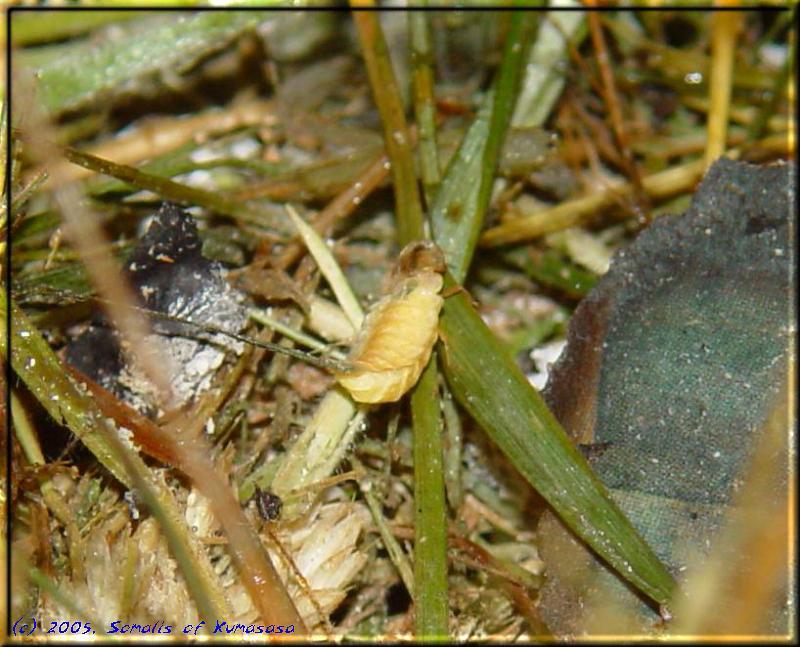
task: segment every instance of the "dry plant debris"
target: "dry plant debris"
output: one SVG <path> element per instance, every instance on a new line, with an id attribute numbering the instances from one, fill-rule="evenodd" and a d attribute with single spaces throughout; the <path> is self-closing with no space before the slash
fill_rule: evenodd
<path id="1" fill-rule="evenodd" d="M 766 165 L 793 155 L 795 21 L 788 10 L 743 10 L 727 22 L 694 10 L 592 12 L 573 2 L 577 11 L 461 11 L 354 13 L 262 10 L 65 12 L 50 8 L 10 13 L 13 86 L 3 97 L 3 162 L 11 181 L 1 215 L 5 288 L 2 351 L 11 368 L 10 398 L 0 410 L 11 423 L 8 503 L 13 523 L 10 613 L 24 623 L 73 619 L 103 635 L 113 626 L 140 625 L 133 634 L 177 638 L 188 625 L 248 635 L 291 625 L 295 633 L 329 639 L 425 638 L 531 640 L 565 637 L 581 626 L 581 612 L 564 606 L 567 621 L 540 612 L 540 599 L 565 564 L 549 562 L 538 532 L 556 517 L 606 560 L 613 577 L 639 590 L 649 604 L 636 635 L 725 630 L 724 624 L 701 624 L 672 593 L 692 575 L 669 570 L 609 494 L 587 461 L 615 461 L 615 447 L 582 453 L 531 386 L 544 384 L 577 306 L 600 318 L 595 300 L 615 252 L 683 210 L 716 154 Z M 396 255 L 408 242 L 435 239 L 448 269 L 402 274 L 381 302 Z M 750 615 L 735 630 L 782 635 L 782 627 L 762 621 L 773 582 L 764 578 Z M 369 381 L 366 397 L 350 398 L 352 364 L 372 381 L 376 370 L 396 370 L 388 391 Z M 143 345 L 168 349 L 142 369 L 125 332 L 143 324 Z M 125 281 L 138 300 L 108 314 L 108 288 Z M 720 555 L 756 540 L 733 532 L 747 523 L 731 522 Z M 785 214 L 771 212 L 749 220 L 765 232 L 785 223 Z M 604 633 L 620 610 L 612 609 L 585 631 Z M 165 376 L 174 398 L 152 388 L 152 374 Z M 717 559 L 718 596 L 733 605 L 728 591 Z M 764 526 L 772 528 L 785 507 L 776 504 Z M 766 277 L 748 275 L 756 291 Z M 666 236 L 659 249 L 681 244 Z"/>

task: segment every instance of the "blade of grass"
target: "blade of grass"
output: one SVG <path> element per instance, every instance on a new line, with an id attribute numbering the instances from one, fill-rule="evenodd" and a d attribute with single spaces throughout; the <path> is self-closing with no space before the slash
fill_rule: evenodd
<path id="1" fill-rule="evenodd" d="M 623 182 L 608 183 L 605 190 L 571 200 L 487 229 L 482 235 L 480 242 L 482 246 L 492 247 L 529 240 L 546 234 L 582 224 L 599 210 L 610 206 L 634 190 L 632 184 Z M 648 196 L 656 200 L 692 189 L 702 176 L 706 167 L 705 160 L 693 160 L 644 177 L 642 184 Z M 794 144 L 787 132 L 765 138 L 748 146 L 784 154 L 793 150 Z M 737 159 L 745 147 L 739 146 L 728 151 L 726 155 L 732 159 Z"/>
<path id="2" fill-rule="evenodd" d="M 585 11 L 566 11 L 554 10 L 546 14 L 530 52 L 519 94 L 512 119 L 512 126 L 526 128 L 542 126 L 549 115 L 565 84 L 565 77 L 562 70 L 569 60 L 568 46 L 578 47 L 587 32 Z M 582 3 L 573 0 L 567 0 L 559 4 L 559 8 L 579 9 Z"/>
<path id="3" fill-rule="evenodd" d="M 624 577 L 661 604 L 668 603 L 674 583 L 668 572 L 615 504 L 542 400 L 482 320 L 463 292 L 445 300 L 440 323 L 440 353 L 445 374 L 453 394 L 528 481 L 550 503 L 565 522 Z M 446 206 L 439 203 L 446 191 L 466 193 L 475 177 L 488 178 L 485 186 L 490 187 L 499 150 L 493 156 L 484 152 L 482 158 L 490 166 L 467 173 L 470 156 L 462 154 L 470 136 L 469 132 L 455 161 L 448 169 L 432 216 L 436 240 L 445 251 L 448 264 L 458 281 L 464 280 L 480 228 L 490 195 L 485 193 L 454 219 Z M 503 101 L 493 100 L 491 117 L 485 129 L 493 128 L 498 150 L 507 118 L 512 90 L 505 87 Z M 502 75 L 502 66 L 497 88 L 499 93 L 501 82 L 515 83 L 519 73 Z M 448 275 L 445 290 L 455 285 L 454 278 Z M 459 235 L 459 244 L 450 239 Z M 474 124 L 471 130 L 479 132 L 479 127 Z M 516 22 L 516 31 L 523 28 Z"/>
<path id="4" fill-rule="evenodd" d="M 351 398 L 336 386 L 328 392 L 317 407 L 311 420 L 284 458 L 271 484 L 273 492 L 284 499 L 293 491 L 330 476 L 345 455 L 356 433 L 365 427 L 366 407 L 357 407 Z M 293 511 L 303 506 L 301 501 L 297 506 L 289 504 L 286 511 L 287 516 L 293 515 Z"/>
<path id="5" fill-rule="evenodd" d="M 415 541 L 414 545 L 415 617 L 416 638 L 420 640 L 444 640 L 449 636 L 448 618 L 447 518 L 444 479 L 443 438 L 436 357 L 433 354 L 412 393 L 411 400 L 414 464 Z"/>
<path id="6" fill-rule="evenodd" d="M 471 254 L 468 249 L 470 239 L 480 231 L 483 219 L 483 210 L 479 214 L 478 202 L 480 183 L 474 180 L 480 177 L 494 96 L 490 91 L 485 98 L 473 122 L 463 138 L 455 155 L 449 165 L 430 210 L 430 217 L 433 237 L 444 253 L 450 272 L 461 280 L 465 277 Z"/>
<path id="7" fill-rule="evenodd" d="M 589 195 L 573 199 L 528 215 L 523 216 L 486 230 L 481 237 L 481 245 L 492 247 L 528 240 L 550 233 L 579 225 L 602 209 L 617 203 L 618 199 L 634 192 L 632 183 L 620 182 L 608 183 L 605 190 L 595 192 Z M 699 181 L 705 169 L 705 163 L 701 160 L 694 160 L 690 162 L 672 167 L 644 178 L 642 184 L 648 195 L 655 199 L 690 189 Z"/>
<path id="8" fill-rule="evenodd" d="M 66 148 L 62 151 L 69 161 L 99 173 L 107 175 L 142 189 L 150 190 L 168 200 L 181 204 L 203 206 L 248 224 L 253 224 L 263 227 L 270 225 L 270 216 L 266 213 L 233 200 L 229 200 L 214 192 L 187 186 L 163 177 L 144 172 L 134 167 L 118 164 L 72 148 Z"/>
<path id="9" fill-rule="evenodd" d="M 464 497 L 462 481 L 462 471 L 461 466 L 463 442 L 463 429 L 460 415 L 446 382 L 443 386 L 442 410 L 444 425 L 444 466 L 447 500 L 453 512 L 460 510 Z"/>
<path id="10" fill-rule="evenodd" d="M 139 12 L 128 10 L 119 10 L 84 12 L 74 11 L 47 11 L 23 12 L 13 17 L 11 43 L 15 48 L 43 42 L 62 40 L 66 38 L 78 36 L 97 28 L 111 23 L 120 22 L 142 16 Z"/>
<path id="11" fill-rule="evenodd" d="M 291 206 L 286 204 L 286 210 L 299 233 L 334 293 L 338 301 L 354 328 L 359 328 L 364 318 L 364 314 L 342 271 L 330 250 L 317 232 L 304 221 Z"/>
<path id="12" fill-rule="evenodd" d="M 437 146 L 435 136 L 435 122 L 436 110 L 430 36 L 429 13 L 418 11 L 412 11 L 408 13 L 409 35 L 413 73 L 413 84 L 415 116 L 419 134 L 420 170 L 427 204 L 431 205 L 438 189 L 441 178 Z"/>
<path id="13" fill-rule="evenodd" d="M 609 53 L 599 14 L 591 11 L 588 16 L 589 26 L 601 83 L 602 94 L 607 110 L 622 165 L 626 175 L 631 181 L 635 188 L 635 195 L 637 200 L 644 194 L 642 187 L 641 174 L 632 153 L 630 146 L 630 139 L 623 115 L 620 98 L 611 64 L 611 57 Z M 647 205 L 641 203 L 637 208 L 646 210 Z M 597 0 L 589 0 L 594 4 Z"/>
<path id="14" fill-rule="evenodd" d="M 385 155 L 381 152 L 361 175 L 357 177 L 356 181 L 340 193 L 323 209 L 310 218 L 309 223 L 313 229 L 322 235 L 326 237 L 337 222 L 343 220 L 355 210 L 386 178 L 390 165 Z M 276 264 L 278 268 L 285 269 L 299 258 L 303 250 L 299 243 L 289 243 L 284 249 Z"/>
<path id="15" fill-rule="evenodd" d="M 69 549 L 69 560 L 72 566 L 73 578 L 81 578 L 85 576 L 84 561 L 84 543 L 74 517 L 60 493 L 54 486 L 49 476 L 45 476 L 39 482 L 39 490 L 46 505 L 64 527 L 66 533 Z M 46 461 L 40 446 L 32 419 L 19 397 L 16 391 L 11 389 L 11 417 L 14 433 L 28 462 L 35 466 L 43 466 Z"/>
<path id="16" fill-rule="evenodd" d="M 412 598 L 414 589 L 414 579 L 411 566 L 407 557 L 400 544 L 392 533 L 383 512 L 381 504 L 373 493 L 373 486 L 368 477 L 359 481 L 359 487 L 364 497 L 382 540 L 392 562 L 395 566 Z M 366 473 L 364 466 L 358 459 L 353 459 L 353 467 Z"/>
<path id="17" fill-rule="evenodd" d="M 363 425 L 368 407 L 358 407 L 346 392 L 337 387 L 328 391 L 317 407 L 311 420 L 284 457 L 275 475 L 272 487 L 274 492 L 284 498 L 292 491 L 328 477 L 342 459 L 356 433 Z M 286 205 L 287 211 L 354 328 L 358 330 L 363 320 L 364 314 L 343 273 L 330 250 L 316 231 L 298 216 L 290 206 Z M 303 501 L 287 504 L 287 515 L 295 514 L 304 505 Z"/>
<path id="18" fill-rule="evenodd" d="M 100 419 L 92 417 L 88 412 L 94 411 L 90 397 L 79 390 L 64 372 L 59 361 L 37 329 L 12 300 L 11 305 L 11 327 L 14 332 L 10 359 L 12 368 L 54 420 L 67 426 L 111 473 L 116 478 L 129 488 L 131 483 L 122 465 L 107 441 L 107 434 Z M 8 358 L 6 343 L 6 321 L 5 316 L 0 319 L 0 349 L 4 357 Z M 0 299 L 3 313 L 7 312 L 7 299 L 3 289 Z"/>
<path id="19" fill-rule="evenodd" d="M 417 638 L 441 640 L 448 638 L 447 521 L 445 501 L 438 375 L 435 358 L 432 356 L 412 394 L 411 404 L 414 445 L 415 523 L 414 586 L 408 590 L 415 602 L 415 633 Z M 426 237 L 408 130 L 405 121 L 400 94 L 376 12 L 355 14 L 373 95 L 381 116 L 385 137 L 387 154 L 392 164 L 395 196 L 397 208 L 397 228 L 399 242 L 403 245 Z M 433 128 L 429 105 L 427 126 Z M 432 81 L 428 67 L 428 82 Z"/>
<path id="20" fill-rule="evenodd" d="M 450 271 L 459 282 L 464 280 L 478 240 L 485 212 L 488 208 L 498 160 L 513 109 L 525 56 L 525 44 L 531 39 L 533 27 L 531 15 L 516 10 L 512 15 L 509 33 L 505 46 L 503 58 L 493 92 L 487 96 L 477 118 L 472 124 L 448 170 L 431 212 L 431 222 L 435 240 L 443 250 Z"/>
<path id="21" fill-rule="evenodd" d="M 154 117 L 141 126 L 107 137 L 83 150 L 89 154 L 121 164 L 136 166 L 141 170 L 159 176 L 173 176 L 203 166 L 191 159 L 191 155 L 200 145 L 197 140 L 205 142 L 213 138 L 222 138 L 237 131 L 246 132 L 248 128 L 259 125 L 270 119 L 275 109 L 273 100 L 255 99 L 232 104 L 223 108 L 215 107 L 200 111 L 196 114 L 165 117 Z M 60 162 L 50 167 L 55 178 L 49 178 L 45 188 L 58 188 L 53 180 L 68 182 L 92 176 L 91 170 L 64 161 L 65 169 Z M 128 185 L 118 181 L 98 178 L 89 182 L 88 194 L 95 195 L 129 189 Z M 265 175 L 278 166 L 264 163 L 260 167 Z M 40 172 L 39 168 L 31 172 Z M 256 160 L 239 160 L 243 162 Z"/>
<path id="22" fill-rule="evenodd" d="M 107 625 L 103 618 L 97 618 L 86 610 L 80 602 L 59 588 L 53 579 L 34 566 L 18 552 L 15 551 L 13 558 L 16 563 L 15 567 L 24 570 L 37 587 L 51 596 L 64 608 L 69 610 L 75 617 L 84 619 L 94 627 L 102 627 Z"/>
<path id="23" fill-rule="evenodd" d="M 319 352 L 324 352 L 328 351 L 330 356 L 337 360 L 344 360 L 345 356 L 341 353 L 335 350 L 330 349 L 329 345 L 301 331 L 296 330 L 261 311 L 251 307 L 248 311 L 248 316 L 252 319 L 270 328 L 297 343 Z"/>
<path id="24" fill-rule="evenodd" d="M 474 309 L 466 295 L 460 293 L 446 299 L 440 323 L 441 354 L 446 376 L 456 398 L 502 450 L 519 471 L 553 507 L 566 524 L 602 556 L 620 574 L 660 604 L 668 604 L 674 585 L 672 577 L 609 496 L 605 488 L 539 396 Z M 455 285 L 450 278 L 445 285 Z"/>
<path id="25" fill-rule="evenodd" d="M 12 419 L 15 423 L 14 428 L 15 435 L 26 458 L 33 465 L 45 465 L 45 459 L 34 431 L 33 426 L 16 392 L 12 388 L 10 397 Z"/>
<path id="26" fill-rule="evenodd" d="M 410 133 L 405 119 L 402 99 L 394 77 L 387 45 L 380 26 L 377 11 L 353 11 L 353 17 L 358 31 L 373 96 L 381 117 L 387 154 L 392 164 L 392 170 L 398 228 L 398 238 L 404 244 L 424 237 L 424 223 L 417 180 L 415 175 Z M 352 1 L 351 6 L 374 5 L 370 1 Z"/>

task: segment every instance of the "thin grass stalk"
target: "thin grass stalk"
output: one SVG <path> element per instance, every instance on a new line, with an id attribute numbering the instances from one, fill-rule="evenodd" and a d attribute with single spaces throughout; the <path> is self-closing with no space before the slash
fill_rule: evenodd
<path id="1" fill-rule="evenodd" d="M 411 398 L 412 423 L 414 442 L 415 532 L 414 586 L 412 593 L 415 603 L 415 633 L 418 638 L 444 639 L 448 637 L 448 598 L 446 520 L 438 376 L 435 358 L 431 357 Z M 401 246 L 426 237 L 411 148 L 399 90 L 379 22 L 377 13 L 356 12 L 355 16 L 374 97 L 379 109 L 384 129 L 387 154 L 392 164 L 397 213 L 398 238 Z"/>
<path id="2" fill-rule="evenodd" d="M 6 346 L 6 335 L 9 323 L 4 316 L 0 318 L 0 354 L 9 361 L 13 370 L 53 419 L 67 426 L 111 474 L 127 487 L 132 486 L 123 466 L 108 443 L 104 419 L 90 415 L 95 409 L 90 397 L 78 390 L 64 372 L 60 363 L 42 336 L 21 309 L 11 300 L 10 316 L 10 327 L 14 334 L 9 350 Z M 4 290 L 0 290 L 0 308 L 5 315 L 8 303 Z"/>
<path id="3" fill-rule="evenodd" d="M 415 632 L 418 640 L 444 640 L 448 639 L 447 518 L 444 479 L 442 422 L 439 398 L 436 356 L 432 355 L 431 359 L 413 391 L 411 398 L 412 421 L 414 433 L 414 491 L 415 513 L 414 574 L 416 590 L 415 599 Z"/>
<path id="4" fill-rule="evenodd" d="M 141 168 L 157 175 L 168 175 L 163 169 L 174 170 L 175 157 L 179 157 L 195 148 L 200 136 L 211 138 L 261 124 L 271 116 L 275 109 L 271 100 L 255 99 L 222 108 L 212 108 L 193 115 L 157 117 L 138 127 L 103 139 L 97 143 L 86 147 L 82 151 L 103 159 L 108 159 L 118 164 L 135 166 L 141 164 Z M 64 182 L 70 182 L 92 177 L 93 171 L 61 159 L 52 166 L 53 177 L 47 179 L 45 189 L 56 189 Z M 43 169 L 35 167 L 28 172 L 27 176 L 39 174 Z M 195 169 L 203 164 L 192 163 Z"/>
<path id="5" fill-rule="evenodd" d="M 353 16 L 358 31 L 373 96 L 381 117 L 387 154 L 391 162 L 398 228 L 398 238 L 403 243 L 424 238 L 424 221 L 414 164 L 410 132 L 406 122 L 401 95 L 394 77 L 387 45 L 380 26 L 378 13 L 374 11 L 354 11 Z M 361 3 L 352 2 L 354 7 Z"/>
<path id="6" fill-rule="evenodd" d="M 231 217 L 243 223 L 265 227 L 269 221 L 261 211 L 235 201 L 229 200 L 214 192 L 187 186 L 169 179 L 150 174 L 129 166 L 118 164 L 72 148 L 67 147 L 62 151 L 69 161 L 101 174 L 107 175 L 142 189 L 149 190 L 168 200 L 181 204 L 202 206 Z"/>
<path id="7" fill-rule="evenodd" d="M 463 445 L 463 430 L 460 416 L 449 389 L 445 382 L 443 386 L 442 409 L 444 424 L 444 449 L 446 494 L 448 502 L 452 510 L 456 511 L 460 510 L 464 498 L 463 487 L 461 480 L 461 465 Z"/>
<path id="8" fill-rule="evenodd" d="M 340 193 L 319 212 L 309 217 L 309 225 L 322 236 L 328 236 L 335 223 L 344 219 L 352 213 L 386 178 L 391 166 L 385 154 L 381 152 L 363 173 L 357 178 L 355 182 Z M 299 259 L 306 249 L 300 242 L 292 242 L 285 247 L 276 264 L 277 269 L 285 269 Z"/>
<path id="9" fill-rule="evenodd" d="M 441 178 L 437 145 L 435 137 L 435 124 L 436 110 L 430 36 L 429 14 L 421 11 L 410 11 L 408 17 L 411 54 L 413 90 L 415 115 L 419 136 L 419 152 L 421 177 L 427 205 L 431 205 L 438 189 Z M 428 4 L 423 1 L 422 6 Z"/>
<path id="10" fill-rule="evenodd" d="M 83 541 L 74 519 L 61 495 L 54 487 L 49 477 L 45 477 L 40 481 L 39 486 L 43 501 L 58 520 L 64 525 L 69 543 L 69 559 L 73 574 L 73 580 L 84 577 Z M 29 463 L 34 466 L 42 466 L 46 462 L 37 437 L 32 420 L 16 392 L 12 389 L 10 401 L 14 433 Z"/>
<path id="11" fill-rule="evenodd" d="M 33 465 L 44 465 L 45 459 L 30 419 L 15 390 L 10 391 L 11 418 L 14 422 L 14 432 L 22 450 L 29 463 Z"/>
<path id="12" fill-rule="evenodd" d="M 336 387 L 329 390 L 318 405 L 310 422 L 283 458 L 274 479 L 273 491 L 284 499 L 292 491 L 328 477 L 341 460 L 354 436 L 362 426 L 368 408 L 357 405 L 343 389 Z M 364 317 L 362 309 L 330 250 L 315 230 L 296 215 L 287 205 L 287 211 L 297 227 L 303 241 L 337 297 L 354 329 L 358 329 Z M 306 504 L 303 500 L 287 505 L 286 514 L 295 514 Z"/>
<path id="13" fill-rule="evenodd" d="M 302 219 L 292 207 L 286 204 L 286 210 L 298 232 L 314 258 L 321 272 L 328 282 L 338 301 L 354 328 L 359 328 L 364 318 L 364 313 L 357 299 L 351 289 L 341 269 L 335 259 L 331 251 L 316 231 Z"/>
<path id="14" fill-rule="evenodd" d="M 468 240 L 468 247 L 462 251 L 466 259 L 462 264 L 465 272 L 469 265 L 477 243 L 481 226 L 490 203 L 495 174 L 501 150 L 514 108 L 528 45 L 533 35 L 533 15 L 524 11 L 516 11 L 512 13 L 509 33 L 505 44 L 503 57 L 496 85 L 487 141 L 483 156 L 477 207 L 479 216 L 473 221 L 478 227 L 473 227 Z M 464 281 L 465 275 L 457 277 L 459 281 Z"/>
<path id="15" fill-rule="evenodd" d="M 65 608 L 75 615 L 73 617 L 85 619 L 93 628 L 107 626 L 104 618 L 97 618 L 82 607 L 80 603 L 60 589 L 53 580 L 23 557 L 19 551 L 14 553 L 13 558 L 16 568 L 20 568 L 25 570 L 30 578 L 37 587 L 48 594 Z"/>
<path id="16" fill-rule="evenodd" d="M 473 231 L 481 232 L 483 213 L 478 210 L 479 182 L 475 180 L 480 176 L 494 94 L 490 91 L 484 99 L 475 118 L 460 143 L 457 151 L 448 166 L 430 210 L 431 227 L 435 241 L 443 251 L 449 269 L 454 276 L 462 280 L 465 276 L 471 254 L 467 252 Z"/>
<path id="17" fill-rule="evenodd" d="M 383 513 L 381 504 L 374 494 L 374 486 L 366 479 L 360 479 L 358 483 L 378 531 L 391 560 L 400 575 L 401 579 L 412 597 L 414 593 L 414 576 L 412 568 L 407 556 L 391 530 Z M 364 466 L 359 460 L 354 458 L 351 463 L 356 470 L 366 473 Z"/>
<path id="18" fill-rule="evenodd" d="M 627 174 L 636 189 L 637 198 L 643 194 L 641 183 L 641 174 L 632 153 L 628 134 L 623 117 L 621 104 L 611 63 L 610 56 L 601 24 L 600 15 L 592 10 L 588 15 L 589 27 L 596 55 L 601 80 L 604 91 L 602 95 L 607 106 L 616 143 Z M 597 3 L 593 0 L 593 4 Z"/>

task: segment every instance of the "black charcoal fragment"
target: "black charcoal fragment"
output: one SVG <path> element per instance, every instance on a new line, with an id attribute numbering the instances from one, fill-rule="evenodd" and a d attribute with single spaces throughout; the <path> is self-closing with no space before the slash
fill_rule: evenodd
<path id="1" fill-rule="evenodd" d="M 194 219 L 174 204 L 165 203 L 148 223 L 146 231 L 131 253 L 125 268 L 125 274 L 140 300 L 141 307 L 181 319 L 238 333 L 247 321 L 245 296 L 227 283 L 222 265 L 204 258 L 201 252 L 202 246 Z M 206 332 L 195 326 L 151 316 L 150 325 L 174 370 L 172 385 L 177 405 L 185 404 L 210 387 L 214 375 L 229 352 L 240 354 L 244 344 L 222 334 Z M 148 382 L 128 365 L 120 346 L 119 337 L 99 310 L 85 331 L 68 345 L 66 356 L 69 363 L 144 414 L 152 416 L 157 413 L 157 401 Z"/>

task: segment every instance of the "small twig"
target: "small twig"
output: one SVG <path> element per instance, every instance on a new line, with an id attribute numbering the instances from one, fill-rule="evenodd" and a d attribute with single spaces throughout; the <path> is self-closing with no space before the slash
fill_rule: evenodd
<path id="1" fill-rule="evenodd" d="M 636 190 L 635 195 L 639 200 L 646 199 L 646 194 L 643 189 L 641 175 L 635 161 L 630 147 L 629 140 L 625 126 L 613 72 L 610 63 L 610 59 L 598 12 L 591 11 L 588 15 L 591 34 L 594 47 L 597 54 L 598 65 L 603 86 L 603 96 L 609 111 L 612 127 L 626 173 Z M 646 210 L 647 205 L 641 205 L 640 210 Z"/>
<path id="2" fill-rule="evenodd" d="M 334 224 L 350 215 L 387 177 L 391 166 L 386 154 L 381 153 L 356 181 L 339 194 L 322 210 L 309 218 L 309 225 L 322 236 L 327 236 Z M 276 268 L 285 269 L 298 260 L 305 250 L 305 245 L 295 241 L 288 244 L 276 262 Z"/>

